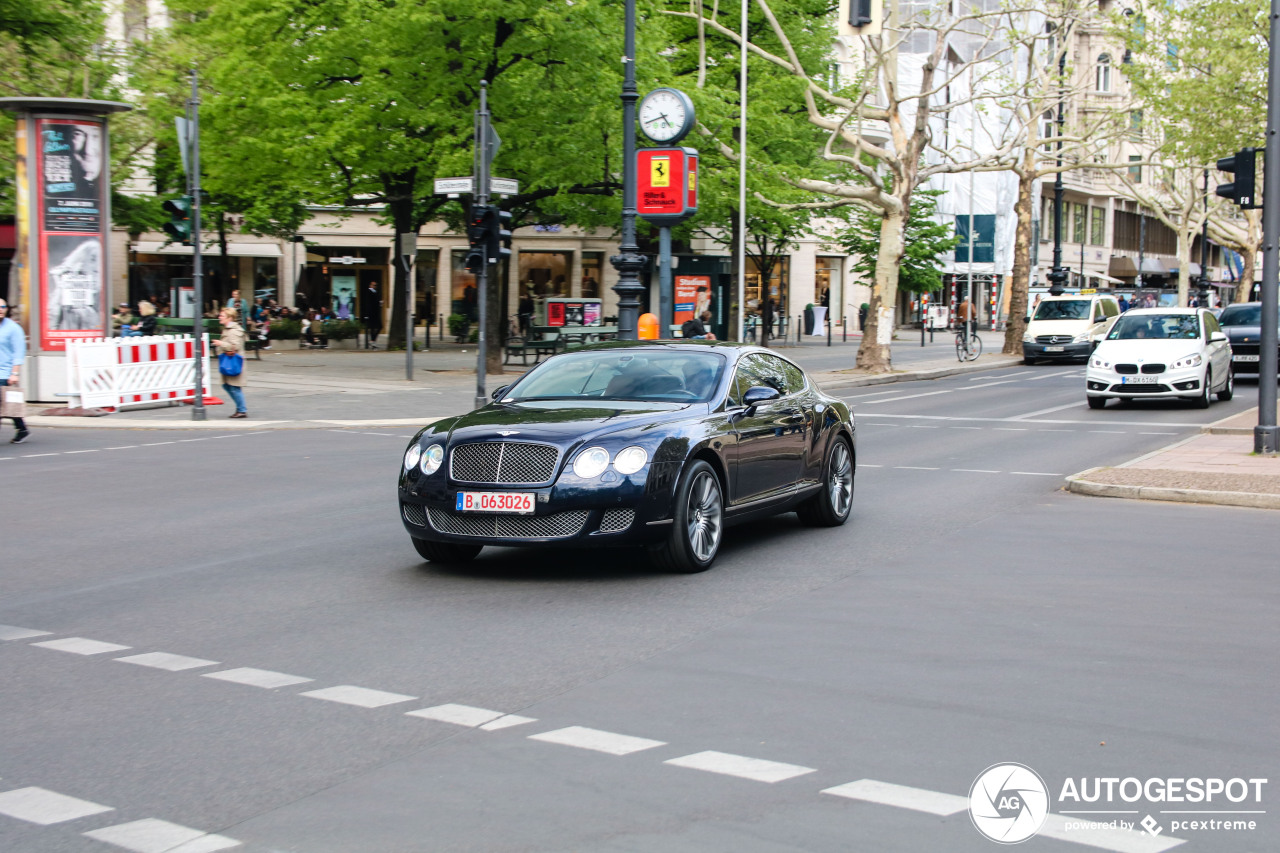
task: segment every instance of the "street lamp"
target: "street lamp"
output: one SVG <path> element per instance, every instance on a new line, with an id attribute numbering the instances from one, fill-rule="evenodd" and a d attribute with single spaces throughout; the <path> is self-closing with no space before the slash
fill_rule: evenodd
<path id="1" fill-rule="evenodd" d="M 609 259 L 619 274 L 619 280 L 613 289 L 618 295 L 618 340 L 638 340 L 639 295 L 643 290 L 638 274 L 645 264 L 645 256 L 640 253 L 636 235 L 637 202 L 635 162 L 636 103 L 639 97 L 636 86 L 635 59 L 636 0 L 626 0 L 625 9 L 624 80 L 621 97 L 624 111 L 623 145 L 623 204 L 620 252 Z"/>
<path id="2" fill-rule="evenodd" d="M 1064 285 L 1068 277 L 1068 272 L 1062 265 L 1062 223 L 1064 190 L 1063 175 L 1063 150 L 1065 83 L 1067 39 L 1071 29 L 1071 21 L 1062 30 L 1061 38 L 1058 44 L 1059 55 L 1058 64 L 1059 88 L 1056 153 L 1057 171 L 1054 187 L 1054 233 L 1053 266 L 1047 277 L 1050 284 L 1049 293 L 1056 296 L 1064 293 Z"/>

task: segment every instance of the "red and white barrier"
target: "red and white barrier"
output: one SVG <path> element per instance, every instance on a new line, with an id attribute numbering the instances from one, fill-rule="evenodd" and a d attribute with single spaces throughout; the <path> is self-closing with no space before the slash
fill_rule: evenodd
<path id="1" fill-rule="evenodd" d="M 77 407 L 109 408 L 190 402 L 194 399 L 194 339 L 190 335 L 176 336 L 102 338 L 67 341 L 66 353 L 68 393 Z M 210 398 L 211 381 L 208 334 L 202 336 L 203 380 L 203 397 Z"/>

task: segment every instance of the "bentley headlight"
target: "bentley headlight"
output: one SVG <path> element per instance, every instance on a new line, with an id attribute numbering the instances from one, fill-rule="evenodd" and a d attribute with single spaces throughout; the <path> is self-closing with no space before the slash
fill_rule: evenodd
<path id="1" fill-rule="evenodd" d="M 1197 353 L 1183 357 L 1172 363 L 1171 369 L 1179 369 L 1199 366 L 1203 360 L 1201 354 Z"/>
<path id="2" fill-rule="evenodd" d="M 438 444 L 432 444 L 423 453 L 421 459 L 420 467 L 423 473 L 427 475 L 433 474 L 440 468 L 444 458 L 444 453 L 442 445 Z"/>
<path id="3" fill-rule="evenodd" d="M 405 470 L 408 470 L 417 465 L 421 456 L 421 449 L 416 440 L 408 449 L 405 454 L 403 462 Z"/>
<path id="4" fill-rule="evenodd" d="M 600 447 L 590 447 L 580 452 L 575 459 L 573 466 L 574 473 L 581 478 L 588 479 L 596 477 L 603 473 L 608 466 L 610 459 L 608 451 Z"/>
<path id="5" fill-rule="evenodd" d="M 641 446 L 630 446 L 619 452 L 614 461 L 614 467 L 620 474 L 629 475 L 637 472 L 647 463 L 647 451 Z"/>

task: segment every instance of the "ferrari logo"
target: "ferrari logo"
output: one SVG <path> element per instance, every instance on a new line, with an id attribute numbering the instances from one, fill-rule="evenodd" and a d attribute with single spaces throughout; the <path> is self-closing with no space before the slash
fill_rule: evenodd
<path id="1" fill-rule="evenodd" d="M 661 187 L 665 188 L 670 186 L 670 157 L 655 157 L 650 160 L 651 186 L 655 188 Z"/>

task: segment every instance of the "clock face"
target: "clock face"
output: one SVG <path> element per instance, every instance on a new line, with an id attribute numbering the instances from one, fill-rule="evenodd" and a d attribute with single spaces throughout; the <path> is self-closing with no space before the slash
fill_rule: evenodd
<path id="1" fill-rule="evenodd" d="M 684 136 L 691 127 L 693 121 L 692 108 L 686 96 L 677 91 L 669 89 L 656 89 L 644 97 L 639 108 L 638 117 L 641 129 L 652 140 L 665 143 L 672 142 Z"/>

